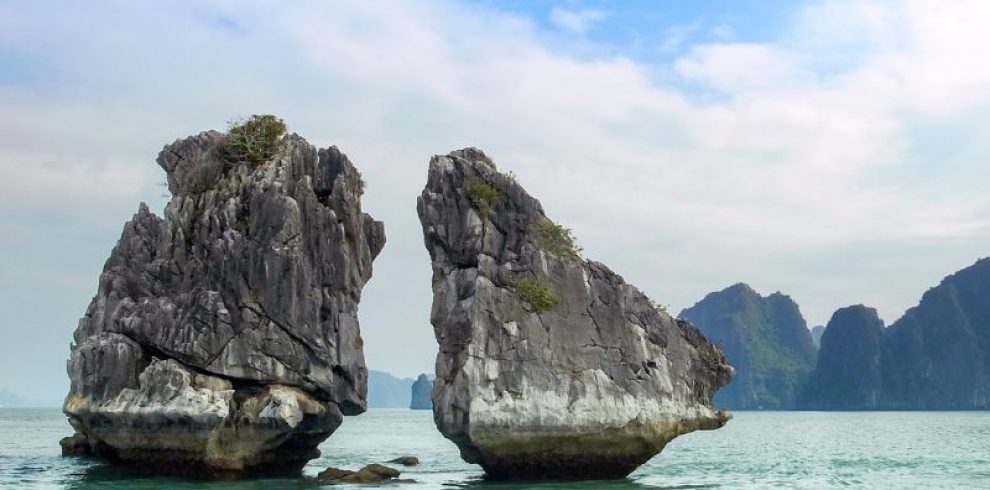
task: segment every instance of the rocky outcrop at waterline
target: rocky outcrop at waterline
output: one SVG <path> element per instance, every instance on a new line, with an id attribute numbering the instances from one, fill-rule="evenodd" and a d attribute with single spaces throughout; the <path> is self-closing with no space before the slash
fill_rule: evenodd
<path id="1" fill-rule="evenodd" d="M 209 131 L 167 145 L 158 156 L 172 196 L 161 218 L 142 205 L 127 224 L 100 277 L 98 291 L 75 332 L 68 368 L 72 386 L 63 406 L 71 424 L 102 457 L 148 470 L 231 475 L 296 471 L 320 453 L 316 447 L 342 423 L 342 416 L 359 414 L 366 409 L 366 371 L 357 314 L 362 288 L 372 275 L 372 262 L 385 243 L 384 225 L 361 211 L 363 183 L 357 170 L 336 147 L 317 149 L 295 134 L 284 136 L 271 117 L 254 119 L 227 134 Z"/>
<path id="2" fill-rule="evenodd" d="M 603 264 L 581 258 L 569 231 L 548 219 L 541 205 L 510 176 L 500 173 L 480 150 L 466 149 L 431 159 L 427 185 L 417 203 L 432 264 L 434 296 L 431 319 L 440 348 L 433 396 L 435 420 L 441 432 L 458 446 L 465 461 L 480 464 L 490 476 L 505 478 L 615 478 L 624 476 L 662 450 L 671 439 L 690 431 L 722 427 L 730 416 L 710 405 L 715 392 L 730 381 L 733 373 L 722 352 L 687 322 L 674 319 Z"/>
<path id="3" fill-rule="evenodd" d="M 317 482 L 335 485 L 338 484 L 362 484 L 392 482 L 397 482 L 397 478 L 401 475 L 400 471 L 380 464 L 372 463 L 356 471 L 337 468 L 329 468 L 319 473 L 315 479 Z"/>
<path id="4" fill-rule="evenodd" d="M 62 456 L 91 456 L 99 453 L 99 448 L 95 446 L 85 434 L 80 433 L 76 433 L 71 436 L 62 438 L 59 442 Z"/>

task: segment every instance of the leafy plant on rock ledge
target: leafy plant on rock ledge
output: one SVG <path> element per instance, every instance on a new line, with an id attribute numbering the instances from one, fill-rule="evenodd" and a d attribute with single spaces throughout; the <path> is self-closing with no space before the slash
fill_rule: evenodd
<path id="1" fill-rule="evenodd" d="M 466 181 L 466 194 L 469 199 L 481 218 L 484 219 L 488 217 L 492 208 L 500 199 L 500 193 L 496 188 L 483 179 L 477 176 L 471 176 Z"/>
<path id="2" fill-rule="evenodd" d="M 577 262 L 581 260 L 581 254 L 584 250 L 577 245 L 575 237 L 570 229 L 549 219 L 545 219 L 534 226 L 534 232 L 537 244 L 545 251 L 550 253 L 568 262 Z"/>
<path id="3" fill-rule="evenodd" d="M 555 307 L 559 302 L 558 296 L 545 284 L 538 278 L 534 276 L 524 275 L 518 275 L 510 278 L 509 285 L 524 301 L 530 305 L 531 310 L 535 313 L 539 313 L 547 311 Z"/>

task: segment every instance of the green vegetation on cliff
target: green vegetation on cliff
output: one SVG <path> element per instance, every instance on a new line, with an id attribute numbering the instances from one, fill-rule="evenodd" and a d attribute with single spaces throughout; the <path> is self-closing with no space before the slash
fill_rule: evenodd
<path id="1" fill-rule="evenodd" d="M 583 250 L 577 245 L 575 237 L 570 229 L 547 218 L 533 226 L 536 241 L 543 250 L 552 254 L 568 262 L 577 262 L 581 260 L 581 254 Z"/>
<path id="2" fill-rule="evenodd" d="M 535 276 L 519 275 L 510 279 L 509 285 L 523 300 L 529 304 L 534 313 L 540 313 L 551 309 L 559 303 L 559 299 L 555 293 L 545 284 Z"/>
<path id="3" fill-rule="evenodd" d="M 487 218 L 490 213 L 491 209 L 500 200 L 500 193 L 496 188 L 478 176 L 473 176 L 468 178 L 466 182 L 467 196 L 478 213 L 481 218 Z"/>

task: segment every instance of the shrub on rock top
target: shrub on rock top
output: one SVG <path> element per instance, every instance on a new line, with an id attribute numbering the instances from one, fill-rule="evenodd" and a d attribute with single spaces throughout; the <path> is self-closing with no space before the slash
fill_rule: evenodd
<path id="1" fill-rule="evenodd" d="M 231 165 L 243 162 L 253 165 L 257 165 L 270 159 L 275 155 L 279 144 L 286 131 L 286 126 L 283 120 L 273 115 L 254 115 L 247 120 L 231 123 L 229 128 L 227 137 L 218 149 L 221 159 L 226 163 Z"/>

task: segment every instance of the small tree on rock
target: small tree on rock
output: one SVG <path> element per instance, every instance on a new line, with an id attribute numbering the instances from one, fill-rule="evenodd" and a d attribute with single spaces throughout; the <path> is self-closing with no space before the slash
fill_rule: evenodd
<path id="1" fill-rule="evenodd" d="M 231 123 L 226 138 L 219 148 L 219 154 L 225 163 L 232 165 L 242 162 L 246 162 L 252 165 L 257 165 L 274 157 L 282 137 L 286 132 L 286 126 L 283 120 L 273 115 L 254 115 L 247 120 Z"/>

